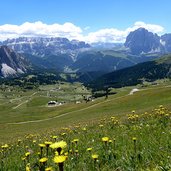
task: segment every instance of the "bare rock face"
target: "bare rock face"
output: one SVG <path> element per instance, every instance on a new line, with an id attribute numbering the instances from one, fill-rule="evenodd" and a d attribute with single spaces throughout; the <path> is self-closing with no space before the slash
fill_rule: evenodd
<path id="1" fill-rule="evenodd" d="M 28 63 L 27 63 L 22 55 L 18 54 L 11 49 L 6 46 L 0 46 L 0 77 L 6 77 L 15 76 L 19 74 L 21 74 L 27 72 L 28 67 L 29 67 Z"/>
<path id="2" fill-rule="evenodd" d="M 161 40 L 160 41 L 162 45 L 163 45 L 166 53 L 170 53 L 171 51 L 171 33 L 167 34 L 165 34 L 161 36 Z"/>
<path id="3" fill-rule="evenodd" d="M 129 48 L 132 54 L 150 53 L 161 52 L 162 48 L 162 46 L 160 42 L 160 37 L 156 34 L 154 34 L 143 28 L 140 28 L 132 32 L 127 36 L 126 41 L 124 45 L 125 45 L 125 47 Z"/>

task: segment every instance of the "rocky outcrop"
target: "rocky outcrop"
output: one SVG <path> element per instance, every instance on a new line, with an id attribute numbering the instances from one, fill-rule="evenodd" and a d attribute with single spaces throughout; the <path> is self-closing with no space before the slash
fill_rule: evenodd
<path id="1" fill-rule="evenodd" d="M 11 49 L 6 46 L 0 46 L 0 76 L 3 77 L 15 76 L 19 74 L 21 74 L 27 72 L 27 70 L 29 66 L 28 64 L 23 57 L 23 56 L 15 52 Z"/>

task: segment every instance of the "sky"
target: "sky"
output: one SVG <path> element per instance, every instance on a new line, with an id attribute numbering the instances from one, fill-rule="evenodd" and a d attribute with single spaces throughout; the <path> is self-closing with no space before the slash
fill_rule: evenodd
<path id="1" fill-rule="evenodd" d="M 132 31 L 140 27 L 143 27 L 154 33 L 161 35 L 165 33 L 171 33 L 171 23 L 170 14 L 171 0 L 2 0 L 0 7 L 0 41 L 4 40 L 8 38 L 23 37 L 23 36 L 30 37 L 65 37 L 71 40 L 76 39 L 90 43 L 99 42 L 117 43 L 124 42 L 127 35 Z"/>

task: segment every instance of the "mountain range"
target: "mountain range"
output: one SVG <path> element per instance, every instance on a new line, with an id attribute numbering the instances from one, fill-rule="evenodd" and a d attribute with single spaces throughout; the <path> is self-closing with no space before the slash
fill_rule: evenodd
<path id="1" fill-rule="evenodd" d="M 0 43 L 3 45 L 5 45 L 19 53 L 31 54 L 37 56 L 43 57 L 44 56 L 51 55 L 66 54 L 70 54 L 74 61 L 74 58 L 78 50 L 85 49 L 90 47 L 90 45 L 84 42 L 79 41 L 75 40 L 70 41 L 66 38 L 54 38 L 32 37 L 18 37 L 20 38 L 12 39 L 8 39 Z"/>
<path id="2" fill-rule="evenodd" d="M 1 73 L 0 72 L 1 77 L 7 77 L 11 75 L 16 75 L 20 73 L 25 73 L 31 68 L 39 68 L 49 70 L 54 70 L 58 72 L 73 73 L 93 73 L 98 72 L 92 75 L 100 75 L 119 70 L 125 68 L 130 67 L 143 62 L 158 58 L 164 54 L 171 52 L 171 34 L 167 34 L 160 36 L 149 31 L 143 28 L 139 28 L 128 35 L 124 44 L 118 44 L 104 43 L 89 44 L 75 40 L 71 41 L 65 38 L 53 38 L 31 37 L 22 37 L 14 39 L 8 39 L 0 43 L 1 47 L 0 59 Z"/>

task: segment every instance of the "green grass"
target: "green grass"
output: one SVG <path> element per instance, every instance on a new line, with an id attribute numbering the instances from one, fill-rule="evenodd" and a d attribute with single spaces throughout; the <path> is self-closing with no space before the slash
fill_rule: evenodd
<path id="1" fill-rule="evenodd" d="M 58 128 L 48 129 L 44 133 L 40 132 L 35 133 L 33 130 L 31 134 L 19 139 L 21 140 L 7 145 L 10 147 L 3 147 L 0 156 L 1 161 L 0 170 L 6 171 L 7 170 L 25 170 L 26 166 L 30 166 L 30 170 L 39 170 L 44 171 L 46 167 L 51 167 L 55 170 L 59 170 L 58 165 L 53 162 L 55 155 L 53 150 L 50 147 L 47 153 L 47 147 L 42 148 L 42 154 L 40 153 L 40 148 L 38 144 L 43 143 L 46 141 L 53 143 L 56 141 L 58 142 L 62 140 L 67 143 L 66 149 L 64 147 L 62 155 L 68 156 L 66 161 L 63 164 L 64 170 L 82 170 L 87 171 L 92 170 L 111 171 L 109 170 L 151 171 L 157 171 L 170 170 L 171 168 L 170 162 L 171 142 L 170 126 L 171 122 L 170 116 L 170 111 L 162 106 L 154 110 L 156 111 L 146 113 L 130 112 L 128 116 L 124 118 L 116 117 L 111 117 L 106 116 L 105 118 L 98 119 L 93 123 L 89 123 L 86 127 L 86 124 L 79 123 L 72 125 L 71 123 L 66 127 L 59 129 Z M 38 160 L 45 156 L 48 160 L 45 164 L 41 164 Z M 92 158 L 92 154 L 96 154 L 99 156 L 96 160 Z M 103 137 L 107 137 L 105 142 L 101 141 Z M 88 147 L 93 149 L 91 151 L 87 151 Z M 24 156 L 28 152 L 30 153 L 28 157 Z M 52 138 L 55 135 L 57 139 Z"/>
<path id="2" fill-rule="evenodd" d="M 163 87 L 163 85 L 157 86 L 150 86 L 143 90 L 138 92 L 133 95 L 128 95 L 130 91 L 133 87 L 122 88 L 120 89 L 115 89 L 118 93 L 110 96 L 106 101 L 104 97 L 94 100 L 96 101 L 86 103 L 76 104 L 72 102 L 65 104 L 61 106 L 53 107 L 47 107 L 47 102 L 54 99 L 51 97 L 43 96 L 48 93 L 45 90 L 50 90 L 54 87 L 44 87 L 44 90 L 40 91 L 36 94 L 30 98 L 30 97 L 34 92 L 26 92 L 28 96 L 23 95 L 23 99 L 27 98 L 28 102 L 15 109 L 12 109 L 17 106 L 20 101 L 16 101 L 7 105 L 0 105 L 0 113 L 1 111 L 0 120 L 0 142 L 4 142 L 14 140 L 18 137 L 21 137 L 26 134 L 34 132 L 43 132 L 50 129 L 58 128 L 80 122 L 81 123 L 88 123 L 92 121 L 105 116 L 109 117 L 113 115 L 121 117 L 133 110 L 141 112 L 151 110 L 154 106 L 162 104 L 170 108 L 171 96 L 171 87 Z M 77 85 L 73 90 L 77 87 L 79 95 L 80 89 Z M 19 122 L 25 122 L 27 123 L 15 124 Z M 62 85 L 67 88 L 70 86 Z M 65 94 L 62 95 L 66 98 Z M 37 120 L 39 122 L 33 122 Z M 68 92 L 69 90 L 64 92 Z"/>
<path id="3" fill-rule="evenodd" d="M 64 170 L 100 170 L 104 171 L 113 170 L 128 170 L 132 171 L 153 170 L 162 171 L 171 169 L 170 161 L 171 143 L 170 128 L 171 122 L 170 117 L 171 105 L 171 87 L 169 82 L 160 82 L 160 84 L 154 86 L 149 84 L 144 89 L 140 85 L 136 86 L 141 90 L 130 96 L 129 93 L 134 87 L 127 87 L 119 89 L 113 89 L 112 91 L 117 93 L 108 97 L 108 99 L 102 97 L 88 103 L 84 102 L 80 104 L 75 104 L 73 99 L 82 94 L 87 94 L 91 93 L 78 83 L 74 84 L 65 84 L 45 86 L 40 87 L 39 90 L 26 91 L 26 92 L 14 88 L 12 93 L 1 91 L 0 101 L 4 103 L 0 103 L 0 144 L 3 145 L 8 142 L 10 148 L 1 148 L 0 153 L 0 170 L 6 171 L 9 170 L 25 170 L 26 165 L 30 163 L 31 170 L 39 170 L 44 171 L 39 162 L 39 156 L 37 154 L 39 150 L 38 144 L 47 141 L 55 142 L 51 135 L 58 135 L 58 141 L 62 140 L 66 141 L 68 145 L 64 152 L 69 152 L 68 159 L 65 163 Z M 48 157 L 47 167 L 50 166 L 58 170 L 58 166 L 53 161 L 54 154 L 51 150 L 47 156 L 44 148 L 42 157 L 44 156 Z M 68 102 L 62 106 L 52 107 L 47 107 L 47 101 L 56 99 L 65 100 Z M 85 150 L 91 146 L 93 149 L 92 154 L 99 154 L 97 162 L 92 159 L 91 154 Z M 106 136 L 112 140 L 112 143 L 106 145 L 101 139 Z M 29 162 L 27 158 L 23 161 L 21 160 L 29 150 L 31 152 Z M 152 111 L 161 104 L 165 106 L 169 111 L 161 107 L 153 112 Z M 74 138 L 79 138 L 78 145 L 71 143 Z M 136 151 L 134 142 L 131 138 L 136 137 Z M 61 136 L 64 131 L 67 136 Z M 20 143 L 17 142 L 18 139 L 22 139 Z M 136 110 L 135 114 L 130 111 Z M 149 113 L 144 115 L 145 111 Z M 111 116 L 116 117 L 111 119 Z M 60 91 L 58 90 L 60 85 Z M 98 125 L 104 125 L 101 127 Z M 126 116 L 131 113 L 128 117 Z"/>

